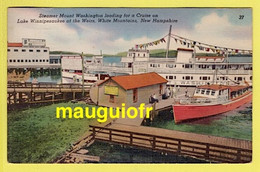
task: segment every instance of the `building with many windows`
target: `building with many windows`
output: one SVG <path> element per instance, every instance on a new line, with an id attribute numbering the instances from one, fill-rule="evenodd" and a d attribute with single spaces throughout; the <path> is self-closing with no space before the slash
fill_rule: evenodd
<path id="1" fill-rule="evenodd" d="M 51 67 L 50 62 L 49 51 L 49 47 L 46 47 L 46 41 L 43 39 L 33 39 L 23 38 L 21 43 L 8 43 L 8 47 L 7 51 L 8 51 L 7 55 L 8 63 L 8 68 L 47 68 Z"/>

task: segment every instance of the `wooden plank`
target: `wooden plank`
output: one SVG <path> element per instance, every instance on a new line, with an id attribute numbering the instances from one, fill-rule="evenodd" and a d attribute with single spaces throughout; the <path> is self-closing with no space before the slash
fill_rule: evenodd
<path id="1" fill-rule="evenodd" d="M 98 156 L 84 155 L 75 153 L 71 153 L 70 156 L 74 158 L 77 158 L 81 160 L 85 160 L 95 162 L 99 162 L 100 161 L 100 157 Z"/>

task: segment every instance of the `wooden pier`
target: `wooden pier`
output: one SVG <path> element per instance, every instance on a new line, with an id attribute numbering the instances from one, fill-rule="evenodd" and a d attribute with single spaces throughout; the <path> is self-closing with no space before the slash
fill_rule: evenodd
<path id="1" fill-rule="evenodd" d="M 181 156 L 185 156 L 207 161 L 210 162 L 233 163 L 248 163 L 252 161 L 252 141 L 220 137 L 212 136 L 208 135 L 191 133 L 165 129 L 141 126 L 144 118 L 136 118 L 132 119 L 127 117 L 117 119 L 106 125 L 90 126 L 90 132 L 82 139 L 74 144 L 71 150 L 57 160 L 56 163 L 67 162 L 74 162 L 73 157 L 75 158 L 74 153 L 81 149 L 89 146 L 96 141 L 101 141 L 113 144 L 118 144 L 126 146 L 139 148 L 159 152 Z M 156 112 L 167 109 L 171 109 L 174 101 L 174 97 L 168 99 L 160 100 L 159 103 L 145 105 L 148 107 L 153 106 Z M 91 162 L 91 157 L 81 156 L 76 155 L 77 158 L 81 159 L 81 162 L 85 160 Z M 180 92 L 178 96 L 184 96 Z M 94 161 L 99 159 L 94 157 Z"/>
<path id="2" fill-rule="evenodd" d="M 31 104 L 42 103 L 54 102 L 68 100 L 72 100 L 86 96 L 89 94 L 89 90 L 91 85 L 85 85 L 83 89 L 82 85 L 76 84 L 66 84 L 44 83 L 39 83 L 35 84 L 31 83 L 19 83 L 13 82 L 15 83 L 8 83 L 7 88 L 7 101 L 8 107 L 19 105 Z M 82 93 L 84 88 L 84 96 Z"/>
<path id="3" fill-rule="evenodd" d="M 132 147 L 142 148 L 147 149 L 154 151 L 184 156 L 187 156 L 212 162 L 237 163 L 246 163 L 252 161 L 252 142 L 243 140 L 234 139 L 212 136 L 169 130 L 164 129 L 147 127 L 139 126 L 140 127 L 127 125 L 114 124 L 108 127 L 90 126 L 90 130 L 93 134 L 94 140 L 103 141 L 111 143 L 126 145 Z"/>

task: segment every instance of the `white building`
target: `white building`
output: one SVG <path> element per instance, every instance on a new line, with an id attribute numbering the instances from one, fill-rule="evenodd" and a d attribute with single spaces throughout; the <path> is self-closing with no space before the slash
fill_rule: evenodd
<path id="1" fill-rule="evenodd" d="M 25 38 L 27 39 L 22 39 L 22 43 L 8 43 L 8 47 L 7 51 L 8 51 L 7 55 L 8 59 L 8 68 L 48 68 L 50 67 L 49 58 L 49 47 L 46 47 L 46 41 L 43 39 L 31 39 Z"/>

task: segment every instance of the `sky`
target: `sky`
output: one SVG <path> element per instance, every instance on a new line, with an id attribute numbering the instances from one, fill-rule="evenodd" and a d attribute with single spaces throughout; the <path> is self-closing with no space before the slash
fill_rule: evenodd
<path id="1" fill-rule="evenodd" d="M 45 39 L 50 51 L 65 51 L 80 52 L 92 54 L 100 54 L 101 49 L 104 54 L 115 54 L 119 52 L 124 52 L 138 44 L 142 44 L 152 42 L 162 38 L 168 34 L 170 25 L 172 25 L 172 34 L 178 35 L 195 41 L 223 47 L 243 49 L 252 49 L 252 8 L 8 8 L 8 42 L 21 42 L 23 38 Z M 81 20 L 83 18 L 77 18 L 75 14 L 90 15 L 103 15 L 103 18 L 112 20 L 118 15 L 130 14 L 130 17 L 126 18 L 122 17 L 121 19 L 135 19 L 138 23 L 116 23 L 112 22 L 108 23 L 101 23 L 95 18 L 96 23 L 71 22 L 73 19 Z M 65 20 L 65 23 L 30 23 L 31 19 L 35 19 L 40 20 L 45 19 L 50 20 Z M 140 22 L 142 18 L 147 20 L 160 19 L 168 19 L 177 20 L 177 22 L 167 23 L 145 22 Z M 47 15 L 55 15 L 60 16 L 60 14 L 69 15 L 74 15 L 73 17 L 63 18 L 56 17 L 40 18 L 40 14 Z M 182 44 L 177 43 L 171 38 L 170 49 L 184 48 Z M 151 46 L 147 49 L 157 49 L 166 48 L 166 43 L 161 43 L 156 46 Z M 22 23 L 22 21 L 27 19 L 28 23 Z M 104 17 L 106 15 L 111 15 L 114 17 Z"/>

